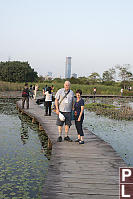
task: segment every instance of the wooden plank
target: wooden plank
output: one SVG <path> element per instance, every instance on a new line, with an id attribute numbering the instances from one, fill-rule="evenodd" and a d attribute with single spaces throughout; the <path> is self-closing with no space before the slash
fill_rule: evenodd
<path id="1" fill-rule="evenodd" d="M 118 199 L 119 191 L 119 185 L 118 187 L 119 179 L 119 166 L 126 167 L 127 166 L 114 149 L 108 144 L 86 129 L 84 130 L 85 134 L 85 142 L 84 146 L 74 142 L 70 143 L 63 140 L 61 143 L 57 143 L 58 133 L 56 123 L 56 116 L 53 112 L 51 117 L 47 116 L 44 116 L 44 110 L 37 105 L 34 100 L 30 101 L 30 107 L 28 110 L 24 109 L 23 112 L 38 121 L 41 127 L 44 129 L 48 136 L 48 147 L 52 149 L 52 153 L 51 158 L 49 164 L 48 174 L 44 186 L 44 193 L 41 198 L 58 199 L 76 198 L 87 199 L 87 198 L 94 199 Z M 69 135 L 74 141 L 77 136 L 75 127 L 73 125 L 70 130 Z M 21 111 L 21 101 L 16 103 Z M 63 138 L 65 134 L 63 129 Z"/>

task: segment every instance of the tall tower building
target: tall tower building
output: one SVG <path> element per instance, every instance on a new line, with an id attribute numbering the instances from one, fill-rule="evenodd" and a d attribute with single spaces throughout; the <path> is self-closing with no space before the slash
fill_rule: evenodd
<path id="1" fill-rule="evenodd" d="M 71 78 L 71 61 L 72 57 L 66 57 L 66 61 L 65 74 L 65 78 Z"/>

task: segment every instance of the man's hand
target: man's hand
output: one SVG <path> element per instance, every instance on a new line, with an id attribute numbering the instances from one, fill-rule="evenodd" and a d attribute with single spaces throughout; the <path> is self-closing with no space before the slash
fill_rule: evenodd
<path id="1" fill-rule="evenodd" d="M 56 114 L 59 115 L 59 110 L 56 110 Z"/>
<path id="2" fill-rule="evenodd" d="M 59 103 L 57 99 L 55 99 L 55 104 L 56 110 L 56 114 L 59 115 L 59 109 L 58 106 L 59 108 Z"/>

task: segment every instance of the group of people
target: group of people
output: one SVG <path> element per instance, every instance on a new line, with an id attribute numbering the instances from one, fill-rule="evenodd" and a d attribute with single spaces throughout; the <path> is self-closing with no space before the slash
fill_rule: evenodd
<path id="1" fill-rule="evenodd" d="M 32 100 L 32 98 L 36 99 L 37 93 L 39 86 L 38 88 L 38 84 L 34 85 L 33 86 L 31 85 L 30 84 L 29 91 L 29 95 Z"/>
<path id="2" fill-rule="evenodd" d="M 64 88 L 59 89 L 56 94 L 55 97 L 55 111 L 57 115 L 57 119 L 56 124 L 58 127 L 59 136 L 57 140 L 57 142 L 62 142 L 62 128 L 65 123 L 65 135 L 64 140 L 70 142 L 72 141 L 68 135 L 70 127 L 73 124 L 71 123 L 72 117 L 72 113 L 74 114 L 75 124 L 78 136 L 75 142 L 77 142 L 80 144 L 84 144 L 84 139 L 83 141 L 84 135 L 84 134 L 82 126 L 84 118 L 84 101 L 81 96 L 82 94 L 82 92 L 79 88 L 76 92 L 76 98 L 75 100 L 74 93 L 70 88 L 70 82 L 68 81 L 67 80 L 64 84 Z M 47 116 L 51 116 L 51 108 L 53 95 L 53 91 L 54 87 L 48 87 L 47 84 L 45 88 L 43 88 L 43 94 L 45 97 L 45 115 Z M 25 84 L 24 91 L 23 89 L 22 96 L 22 108 L 24 108 L 24 104 L 26 100 L 27 104 L 27 110 L 29 107 L 29 103 L 30 89 L 28 88 L 28 84 Z"/>

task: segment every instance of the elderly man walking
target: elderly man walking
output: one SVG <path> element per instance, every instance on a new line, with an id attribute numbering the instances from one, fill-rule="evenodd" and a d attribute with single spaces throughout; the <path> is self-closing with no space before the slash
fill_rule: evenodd
<path id="1" fill-rule="evenodd" d="M 65 122 L 65 135 L 64 140 L 67 141 L 71 142 L 72 141 L 68 135 L 68 132 L 71 125 L 71 113 L 74 103 L 74 94 L 72 90 L 70 90 L 70 82 L 68 81 L 67 80 L 64 84 L 64 88 L 58 90 L 55 97 L 56 114 L 58 115 L 56 124 L 58 127 L 59 136 L 57 140 L 58 142 L 62 142 L 62 128 Z M 59 117 L 59 113 L 63 114 L 64 118 L 64 121 L 62 121 Z"/>

